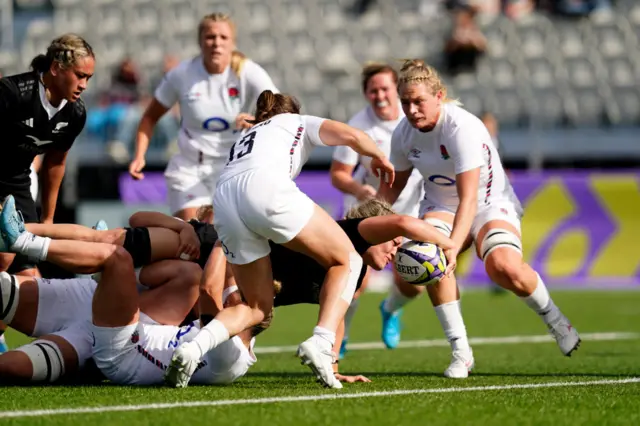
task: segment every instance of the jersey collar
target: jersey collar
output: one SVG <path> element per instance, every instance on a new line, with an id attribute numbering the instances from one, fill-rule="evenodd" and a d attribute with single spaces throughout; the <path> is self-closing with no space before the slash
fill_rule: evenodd
<path id="1" fill-rule="evenodd" d="M 39 95 L 41 104 L 47 113 L 49 120 L 66 105 L 67 101 L 66 99 L 63 99 L 58 107 L 54 107 L 49 101 L 46 96 L 46 90 L 42 81 L 42 74 L 40 74 L 39 83 Z"/>

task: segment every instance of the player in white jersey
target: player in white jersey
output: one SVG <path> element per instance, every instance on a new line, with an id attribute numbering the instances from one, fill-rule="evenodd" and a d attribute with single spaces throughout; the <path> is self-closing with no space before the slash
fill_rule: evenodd
<path id="1" fill-rule="evenodd" d="M 24 355 L 11 353 L 13 357 L 22 361 L 35 380 L 50 380 L 53 373 L 59 376 L 64 373 L 64 367 L 86 359 L 87 341 L 91 341 L 90 348 L 95 364 L 107 378 L 118 384 L 141 385 L 162 383 L 165 368 L 179 342 L 191 340 L 199 328 L 199 321 L 178 327 L 197 301 L 201 269 L 197 264 L 178 260 L 170 260 L 154 265 L 170 271 L 179 279 L 172 280 L 160 287 L 151 283 L 152 289 L 138 294 L 132 256 L 122 247 L 111 244 L 49 239 L 35 236 L 26 231 L 17 212 L 8 216 L 5 201 L 0 229 L 5 246 L 15 247 L 15 241 L 25 234 L 33 243 L 24 250 L 29 252 L 38 246 L 42 257 L 55 264 L 66 267 L 73 272 L 101 272 L 100 284 L 88 279 L 83 291 L 57 295 L 62 296 L 63 304 L 77 305 L 76 299 L 83 301 L 90 309 L 60 307 L 68 314 L 77 311 L 81 314 L 79 321 L 57 331 L 65 331 L 61 336 L 39 340 L 22 351 L 32 362 L 25 362 Z M 252 350 L 255 335 L 266 327 L 254 328 L 245 331 L 208 354 L 199 364 L 199 372 L 194 375 L 194 382 L 208 384 L 231 382 L 243 375 L 256 360 Z M 15 318 L 19 297 L 23 295 L 22 289 L 9 275 L 2 277 L 3 312 L 11 316 L 8 320 L 12 326 L 30 316 Z M 24 287 L 29 290 L 27 297 L 37 297 L 32 286 Z M 52 356 L 58 364 L 56 369 L 50 369 Z M 56 295 L 56 291 L 49 288 L 47 293 Z M 8 368 L 16 376 L 15 366 Z M 140 308 L 144 308 L 145 314 L 140 313 Z"/>
<path id="2" fill-rule="evenodd" d="M 450 236 L 457 247 L 446 251 L 450 272 L 455 266 L 455 259 L 470 235 L 474 240 L 478 255 L 484 262 L 487 273 L 494 282 L 518 295 L 542 319 L 557 342 L 563 354 L 568 356 L 580 345 L 579 335 L 553 302 L 540 276 L 523 260 L 520 223 L 522 208 L 504 171 L 496 149 L 486 128 L 479 119 L 448 99 L 446 89 L 434 69 L 419 60 L 411 60 L 404 63 L 399 80 L 399 93 L 406 116 L 393 133 L 391 159 L 398 171 L 397 183 L 392 187 L 382 184 L 379 195 L 389 201 L 394 201 L 404 187 L 413 169 L 418 169 L 424 178 L 425 196 L 420 206 L 420 216 Z M 452 362 L 445 372 L 446 377 L 466 378 L 474 365 L 474 358 L 468 341 L 459 303 L 459 294 L 454 276 L 451 272 L 443 280 L 427 289 L 446 336 L 453 350 Z"/>
<path id="3" fill-rule="evenodd" d="M 362 90 L 369 105 L 352 117 L 348 124 L 365 132 L 376 142 L 381 150 L 388 156 L 391 149 L 391 138 L 393 131 L 404 116 L 397 93 L 397 72 L 390 65 L 383 63 L 372 63 L 363 67 L 361 74 Z M 380 181 L 370 170 L 370 158 L 362 156 L 347 146 L 339 146 L 334 151 L 330 172 L 333 185 L 344 193 L 344 212 L 348 211 L 354 204 L 375 196 Z M 393 207 L 396 212 L 417 217 L 419 204 L 423 196 L 422 176 L 416 169 Z M 398 346 L 400 330 L 400 311 L 392 315 L 386 315 L 383 323 L 382 338 L 386 345 L 391 348 Z M 357 308 L 358 299 L 354 298 L 345 317 L 345 333 L 340 352 L 340 359 L 345 355 L 351 320 Z M 397 287 L 406 293 L 412 294 L 416 293 L 415 287 L 399 281 Z M 401 281 L 400 277 L 394 273 L 394 280 Z M 367 281 L 366 277 L 361 288 L 366 288 Z"/>
<path id="4" fill-rule="evenodd" d="M 312 116 L 299 115 L 300 108 L 295 98 L 266 91 L 261 94 L 257 102 L 255 125 L 233 145 L 229 154 L 229 161 L 220 178 L 213 201 L 215 227 L 236 281 L 248 305 L 222 310 L 191 343 L 184 344 L 177 350 L 167 374 L 168 382 L 185 387 L 202 355 L 239 332 L 260 322 L 271 313 L 274 296 L 269 240 L 310 256 L 328 269 L 324 285 L 318 324 L 312 337 L 299 346 L 298 355 L 314 372 L 319 380 L 326 386 L 337 388 L 343 387 L 332 373 L 332 347 L 335 342 L 336 331 L 354 294 L 362 261 L 345 233 L 329 215 L 298 189 L 294 182 L 314 146 L 334 146 L 348 144 L 361 154 L 377 158 L 380 165 L 377 170 L 393 182 L 393 169 L 386 157 L 366 134 L 345 124 Z"/>
<path id="5" fill-rule="evenodd" d="M 0 356 L 0 376 L 5 382 L 14 381 L 34 383 L 51 383 L 63 378 L 73 377 L 92 355 L 91 314 L 92 301 L 97 283 L 92 278 L 48 279 L 12 275 L 2 272 L 0 276 L 0 288 L 4 294 L 14 295 L 4 300 L 8 312 L 0 313 L 0 317 L 16 330 L 37 340 Z M 189 262 L 174 260 L 167 260 L 147 266 L 141 271 L 140 279 L 148 289 L 141 292 L 139 297 L 141 310 L 150 314 L 141 314 L 141 321 L 148 324 L 179 325 L 183 319 L 180 315 L 180 303 L 184 312 L 190 309 L 201 274 L 200 268 Z"/>
<path id="6" fill-rule="evenodd" d="M 141 179 L 145 176 L 141 172 L 145 165 L 145 156 L 153 129 L 159 118 L 177 103 L 180 107 L 181 123 L 178 139 L 179 152 L 169 161 L 165 174 L 168 190 L 168 200 L 172 214 L 184 220 L 195 218 L 197 207 L 211 203 L 217 180 L 226 163 L 230 148 L 241 130 L 251 126 L 245 119 L 252 119 L 250 112 L 261 92 L 267 89 L 276 91 L 274 84 L 264 69 L 235 50 L 236 28 L 228 15 L 216 13 L 204 17 L 200 23 L 198 33 L 202 55 L 183 62 L 167 73 L 156 90 L 153 99 L 141 119 L 136 140 L 136 152 L 128 170 L 134 178 Z"/>

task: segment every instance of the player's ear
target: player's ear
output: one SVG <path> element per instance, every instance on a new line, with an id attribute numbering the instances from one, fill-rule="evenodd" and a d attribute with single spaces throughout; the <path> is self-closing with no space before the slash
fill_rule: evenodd
<path id="1" fill-rule="evenodd" d="M 49 72 L 54 76 L 57 76 L 60 72 L 61 70 L 60 63 L 54 60 L 55 61 L 52 61 Z"/>

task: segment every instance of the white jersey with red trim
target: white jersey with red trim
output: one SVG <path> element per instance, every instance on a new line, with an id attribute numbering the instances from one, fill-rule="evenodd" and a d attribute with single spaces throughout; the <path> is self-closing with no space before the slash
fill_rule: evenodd
<path id="1" fill-rule="evenodd" d="M 446 208 L 455 212 L 459 204 L 456 182 L 457 175 L 480 167 L 480 177 L 478 193 L 478 208 L 497 202 L 507 201 L 518 203 L 517 198 L 506 175 L 496 148 L 488 131 L 480 119 L 455 104 L 445 103 L 442 107 L 438 122 L 432 131 L 422 132 L 412 127 L 405 117 L 393 132 L 390 159 L 398 171 L 414 168 L 420 172 L 424 179 L 425 199 L 429 204 Z"/>
<path id="2" fill-rule="evenodd" d="M 228 162 L 219 179 L 219 184 L 234 176 L 249 171 L 264 170 L 269 171 L 273 176 L 295 179 L 308 159 L 311 152 L 315 146 L 325 146 L 319 136 L 320 127 L 325 119 L 313 116 L 286 113 L 277 115 L 248 129 L 243 136 L 238 139 L 232 147 L 229 153 Z"/>
<path id="3" fill-rule="evenodd" d="M 256 101 L 261 92 L 268 89 L 277 93 L 275 85 L 264 69 L 247 58 L 238 77 L 228 66 L 221 74 L 209 74 L 203 65 L 202 56 L 198 57 L 184 61 L 166 74 L 154 93 L 155 98 L 165 107 L 170 108 L 177 103 L 180 104 L 181 126 L 178 138 L 178 146 L 182 152 L 193 157 L 199 152 L 214 158 L 225 158 L 240 132 L 236 130 L 235 121 L 238 114 L 242 112 L 252 112 L 255 108 Z"/>

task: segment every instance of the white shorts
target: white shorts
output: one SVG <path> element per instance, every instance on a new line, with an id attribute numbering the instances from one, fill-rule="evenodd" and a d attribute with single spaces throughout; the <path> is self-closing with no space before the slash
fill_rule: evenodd
<path id="1" fill-rule="evenodd" d="M 165 177 L 167 185 L 167 192 L 169 204 L 172 214 L 186 208 L 199 207 L 206 204 L 211 204 L 213 195 L 215 191 L 218 178 L 225 166 L 227 158 L 223 157 L 217 158 L 211 157 L 207 157 L 201 162 L 189 158 L 179 153 L 172 157 L 165 171 Z"/>
<path id="2" fill-rule="evenodd" d="M 407 182 L 407 184 L 396 201 L 393 205 L 393 209 L 399 214 L 410 215 L 408 216 L 418 217 L 420 203 L 424 197 L 424 192 L 423 177 L 417 169 L 414 169 Z"/>
<path id="3" fill-rule="evenodd" d="M 92 315 L 91 310 L 93 296 L 97 284 L 92 278 L 59 279 L 49 279 L 37 278 L 38 290 L 38 311 L 32 336 L 37 337 L 58 332 L 69 327 L 79 321 L 90 320 Z"/>
<path id="4" fill-rule="evenodd" d="M 113 328 L 92 326 L 92 332 L 94 337 L 93 356 L 96 365 L 109 380 L 120 385 L 157 385 L 163 383 L 165 371 L 170 362 L 175 349 L 181 344 L 192 340 L 200 330 L 199 322 L 196 321 L 188 325 L 181 327 L 165 325 L 153 325 L 140 322 L 126 326 Z M 242 355 L 228 350 L 221 354 L 236 357 L 230 360 L 205 357 L 192 377 L 190 384 L 206 384 L 219 383 L 228 375 L 219 370 L 214 374 L 210 368 L 211 360 L 219 362 L 218 370 L 222 368 L 232 368 L 239 369 L 238 363 L 233 362 Z M 230 341 L 222 344 L 221 349 L 235 342 Z"/>
<path id="5" fill-rule="evenodd" d="M 61 337 L 69 343 L 74 349 L 78 358 L 78 364 L 81 369 L 84 366 L 86 362 L 92 355 L 92 346 L 93 340 L 91 332 L 92 328 L 91 317 L 89 317 L 84 320 L 79 320 L 65 328 L 59 331 L 48 334 Z"/>
<path id="6" fill-rule="evenodd" d="M 487 206 L 479 207 L 471 227 L 471 233 L 475 241 L 483 226 L 492 221 L 497 220 L 505 221 L 514 226 L 519 233 L 521 233 L 521 223 L 522 211 L 520 205 L 507 200 L 493 203 Z M 420 204 L 420 210 L 419 217 L 431 212 L 443 212 L 451 214 L 452 218 L 452 223 L 456 211 L 448 207 L 439 206 L 432 204 L 429 200 L 425 199 Z"/>
<path id="7" fill-rule="evenodd" d="M 228 261 L 233 264 L 246 264 L 268 255 L 270 251 L 268 240 L 281 244 L 288 242 L 298 235 L 310 220 L 314 212 L 315 203 L 296 186 L 295 182 L 283 177 L 275 177 L 267 172 L 259 171 L 247 171 L 224 181 L 218 185 L 213 201 L 214 211 L 214 224 Z"/>

